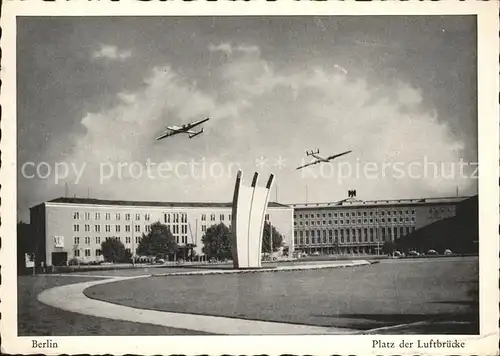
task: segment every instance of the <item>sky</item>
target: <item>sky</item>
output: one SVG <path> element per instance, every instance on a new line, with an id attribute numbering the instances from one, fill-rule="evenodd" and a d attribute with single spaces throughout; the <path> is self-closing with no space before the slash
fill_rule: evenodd
<path id="1" fill-rule="evenodd" d="M 476 20 L 474 16 L 408 16 L 250 17 L 71 17 L 19 18 L 17 40 L 18 218 L 28 220 L 29 207 L 64 195 L 105 199 L 167 201 L 231 201 L 237 169 L 243 169 L 245 184 L 249 184 L 254 172 L 259 172 L 261 186 L 272 172 L 276 177 L 270 200 L 284 203 L 323 202 L 347 198 L 347 190 L 355 189 L 359 200 L 453 196 L 477 194 L 474 164 L 477 160 L 477 81 Z M 203 124 L 204 133 L 192 139 L 183 134 L 156 141 L 169 125 L 183 124 L 209 117 L 210 121 Z M 350 150 L 349 154 L 331 162 L 318 164 L 301 170 L 295 168 L 314 159 L 304 152 L 314 149 L 323 157 Z"/>

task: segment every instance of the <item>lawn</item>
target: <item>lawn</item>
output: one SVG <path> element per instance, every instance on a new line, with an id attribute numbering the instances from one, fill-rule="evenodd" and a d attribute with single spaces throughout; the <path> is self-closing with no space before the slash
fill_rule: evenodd
<path id="1" fill-rule="evenodd" d="M 91 277 L 67 277 L 45 276 L 26 276 L 18 277 L 18 336 L 48 336 L 55 335 L 59 336 L 126 335 L 170 335 L 201 334 L 196 332 L 176 329 L 153 325 L 141 324 L 94 317 L 68 312 L 42 304 L 35 299 L 39 293 L 46 289 L 58 286 L 95 280 Z"/>
<path id="2" fill-rule="evenodd" d="M 469 258 L 406 260 L 397 261 L 389 260 L 374 265 L 353 268 L 284 272 L 218 275 L 153 277 L 94 286 L 85 291 L 87 296 L 133 307 L 177 312 L 325 326 L 344 327 L 363 330 L 422 321 L 437 321 L 456 322 L 453 333 L 478 333 L 478 307 L 477 303 L 478 257 Z M 435 333 L 429 329 L 427 333 Z"/>

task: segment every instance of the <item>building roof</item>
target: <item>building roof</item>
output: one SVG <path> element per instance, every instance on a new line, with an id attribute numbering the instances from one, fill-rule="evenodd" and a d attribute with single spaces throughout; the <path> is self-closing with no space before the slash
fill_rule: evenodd
<path id="1" fill-rule="evenodd" d="M 340 207 L 344 207 L 381 206 L 408 205 L 421 205 L 451 203 L 459 203 L 471 197 L 468 196 L 464 196 L 460 197 L 441 197 L 431 198 L 409 199 L 376 200 L 362 200 L 351 198 L 346 199 L 335 202 L 314 203 L 300 204 L 291 204 L 289 205 L 295 209 L 306 209 L 319 208 Z"/>
<path id="2" fill-rule="evenodd" d="M 88 198 L 73 198 L 61 197 L 49 201 L 46 203 L 73 204 L 94 205 L 129 206 L 152 207 L 174 207 L 183 208 L 187 207 L 208 208 L 228 208 L 232 207 L 232 203 L 227 202 L 171 202 L 149 201 L 134 201 L 112 200 L 107 200 Z M 291 208 L 290 206 L 274 202 L 269 202 L 267 207 L 278 208 Z"/>

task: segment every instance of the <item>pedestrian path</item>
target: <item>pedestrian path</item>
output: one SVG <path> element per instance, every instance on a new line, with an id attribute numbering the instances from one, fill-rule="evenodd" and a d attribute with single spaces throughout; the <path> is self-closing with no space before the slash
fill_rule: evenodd
<path id="1" fill-rule="evenodd" d="M 153 275 L 144 275 L 129 277 L 108 277 L 108 279 L 91 281 L 55 287 L 44 291 L 38 295 L 38 300 L 43 303 L 66 311 L 98 317 L 177 328 L 215 334 L 236 335 L 257 335 L 324 334 L 354 334 L 357 330 L 338 328 L 252 320 L 171 312 L 141 309 L 106 302 L 89 298 L 84 294 L 84 290 L 95 285 L 140 278 L 150 277 Z M 331 265 L 309 265 L 307 269 L 305 265 L 293 266 L 285 266 L 268 269 L 252 270 L 253 273 L 262 272 L 274 272 L 278 270 L 297 270 L 339 267 L 339 264 Z M 246 270 L 203 270 L 201 271 L 177 272 L 162 274 L 162 276 L 173 275 L 182 275 L 232 273 L 250 273 Z M 347 261 L 342 267 L 352 267 L 370 264 L 366 261 Z"/>

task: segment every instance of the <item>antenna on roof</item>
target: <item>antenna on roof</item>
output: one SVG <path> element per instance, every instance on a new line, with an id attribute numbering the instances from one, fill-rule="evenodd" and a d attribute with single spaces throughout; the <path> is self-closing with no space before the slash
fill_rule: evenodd
<path id="1" fill-rule="evenodd" d="M 91 197 L 90 188 L 91 187 L 88 187 L 87 194 L 87 198 L 90 198 Z"/>
<path id="2" fill-rule="evenodd" d="M 69 192 L 69 187 L 67 182 L 65 182 L 65 195 L 64 195 L 67 199 Z"/>

